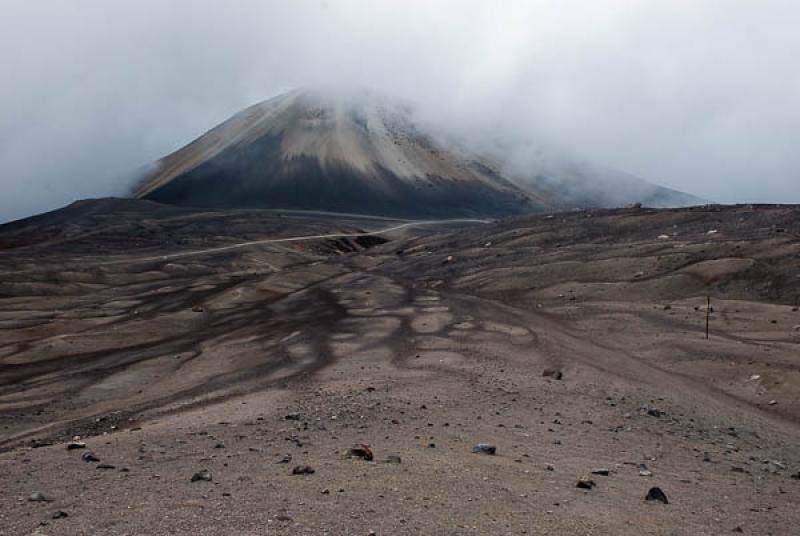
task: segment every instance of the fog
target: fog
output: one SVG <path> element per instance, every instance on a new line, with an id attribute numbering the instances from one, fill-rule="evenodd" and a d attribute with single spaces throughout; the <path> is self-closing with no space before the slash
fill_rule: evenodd
<path id="1" fill-rule="evenodd" d="M 718 202 L 800 202 L 800 69 L 799 4 L 787 0 L 517 1 L 238 0 L 227 2 L 196 0 L 149 1 L 78 0 L 42 2 L 0 0 L 0 188 L 0 222 L 58 207 L 79 198 L 124 194 L 138 169 L 193 139 L 245 106 L 290 89 L 305 86 L 368 87 L 417 102 L 420 115 L 466 136 L 495 138 L 507 144 L 549 144 L 603 165 Z"/>

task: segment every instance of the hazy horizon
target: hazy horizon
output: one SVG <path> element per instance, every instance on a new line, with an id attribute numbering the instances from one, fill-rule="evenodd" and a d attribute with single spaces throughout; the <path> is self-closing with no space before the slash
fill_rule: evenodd
<path id="1" fill-rule="evenodd" d="M 207 1 L 151 2 L 78 1 L 41 4 L 7 0 L 0 26 L 0 53 L 6 76 L 0 91 L 0 223 L 52 209 L 81 198 L 124 194 L 134 171 L 185 144 L 248 105 L 298 87 L 372 88 L 416 103 L 419 116 L 470 139 L 493 139 L 510 146 L 551 145 L 603 166 L 634 174 L 651 182 L 723 203 L 800 203 L 800 159 L 794 146 L 800 137 L 800 72 L 794 67 L 800 46 L 793 22 L 800 6 L 788 1 L 702 1 L 508 2 L 499 7 L 480 2 L 387 2 L 302 0 L 289 3 L 242 1 L 224 8 Z"/>

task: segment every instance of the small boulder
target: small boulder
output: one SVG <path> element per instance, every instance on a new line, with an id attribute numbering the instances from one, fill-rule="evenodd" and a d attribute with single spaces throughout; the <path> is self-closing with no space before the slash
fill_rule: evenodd
<path id="1" fill-rule="evenodd" d="M 37 491 L 32 493 L 28 498 L 28 502 L 52 502 L 53 499 L 47 496 L 42 493 Z"/>
<path id="2" fill-rule="evenodd" d="M 51 517 L 53 519 L 60 519 L 68 517 L 68 513 L 64 511 L 60 510 L 59 510 L 55 512 L 54 512 Z"/>
<path id="3" fill-rule="evenodd" d="M 354 458 L 359 458 L 363 459 L 367 461 L 371 461 L 374 459 L 374 455 L 369 445 L 363 444 L 356 444 L 347 451 L 347 456 Z"/>
<path id="4" fill-rule="evenodd" d="M 100 460 L 93 452 L 89 451 L 87 451 L 81 456 L 82 460 L 88 463 L 95 463 L 100 461 Z"/>
<path id="5" fill-rule="evenodd" d="M 484 443 L 479 443 L 472 448 L 472 452 L 475 453 L 490 455 L 496 455 L 496 446 Z"/>
<path id="6" fill-rule="evenodd" d="M 648 492 L 645 498 L 645 501 L 654 501 L 661 502 L 664 504 L 669 504 L 668 498 L 661 488 L 657 487 L 652 487 Z"/>
<path id="7" fill-rule="evenodd" d="M 561 380 L 563 378 L 563 374 L 562 371 L 553 369 L 545 369 L 542 373 L 543 378 L 544 377 L 549 377 L 553 378 L 557 380 Z"/>
<path id="8" fill-rule="evenodd" d="M 579 479 L 576 485 L 577 488 L 589 490 L 596 486 L 596 483 L 592 480 L 584 477 Z"/>
<path id="9" fill-rule="evenodd" d="M 205 481 L 209 482 L 213 480 L 212 475 L 209 470 L 203 469 L 193 474 L 191 478 L 191 482 Z"/>
<path id="10" fill-rule="evenodd" d="M 66 444 L 67 451 L 68 450 L 73 450 L 82 449 L 86 448 L 86 444 L 82 442 L 78 441 L 72 441 Z"/>
<path id="11" fill-rule="evenodd" d="M 591 474 L 595 475 L 604 476 L 609 476 L 610 472 L 610 470 L 606 468 L 599 468 L 591 471 Z"/>
<path id="12" fill-rule="evenodd" d="M 306 466 L 298 466 L 294 467 L 292 471 L 292 475 L 305 475 L 314 474 L 316 470 L 309 466 L 305 465 Z"/>

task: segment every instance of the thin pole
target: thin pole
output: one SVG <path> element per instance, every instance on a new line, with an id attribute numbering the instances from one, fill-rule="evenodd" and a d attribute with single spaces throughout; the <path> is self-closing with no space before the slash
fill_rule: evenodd
<path id="1" fill-rule="evenodd" d="M 709 337 L 709 331 L 710 309 L 710 295 L 708 295 L 707 298 L 706 316 L 705 333 L 705 338 L 708 339 Z"/>

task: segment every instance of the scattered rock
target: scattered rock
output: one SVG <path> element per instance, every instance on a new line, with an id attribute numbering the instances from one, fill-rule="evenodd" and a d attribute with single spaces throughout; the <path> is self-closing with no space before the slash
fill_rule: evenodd
<path id="1" fill-rule="evenodd" d="M 88 463 L 98 462 L 101 460 L 93 454 L 91 451 L 86 451 L 88 452 L 83 453 L 81 457 L 83 461 L 84 461 Z"/>
<path id="2" fill-rule="evenodd" d="M 396 464 L 400 464 L 402 461 L 400 456 L 396 455 L 388 455 L 385 461 L 385 463 Z"/>
<path id="3" fill-rule="evenodd" d="M 207 481 L 209 482 L 213 480 L 212 475 L 208 470 L 204 469 L 193 474 L 191 478 L 191 482 L 203 481 Z"/>
<path id="4" fill-rule="evenodd" d="M 664 412 L 660 410 L 657 408 L 650 408 L 647 410 L 647 414 L 654 417 L 660 417 L 664 415 Z"/>
<path id="5" fill-rule="evenodd" d="M 777 400 L 770 400 L 768 403 L 768 405 L 773 406 L 771 405 L 776 405 L 778 403 Z"/>
<path id="6" fill-rule="evenodd" d="M 64 511 L 60 510 L 59 510 L 55 512 L 54 512 L 51 517 L 53 519 L 60 519 L 68 517 L 68 513 Z"/>
<path id="7" fill-rule="evenodd" d="M 277 521 L 286 522 L 292 521 L 292 517 L 289 516 L 284 514 L 280 514 L 274 517 Z"/>
<path id="8" fill-rule="evenodd" d="M 652 487 L 648 492 L 645 498 L 646 501 L 658 501 L 667 504 L 669 503 L 668 499 L 665 493 L 658 487 Z"/>
<path id="9" fill-rule="evenodd" d="M 28 502 L 51 502 L 54 500 L 40 492 L 33 492 L 28 498 Z"/>
<path id="10" fill-rule="evenodd" d="M 96 466 L 97 469 L 106 470 L 112 470 L 116 468 L 114 465 L 108 464 L 100 464 Z"/>
<path id="11" fill-rule="evenodd" d="M 287 464 L 291 462 L 292 460 L 292 456 L 291 454 L 287 454 L 284 456 L 279 460 L 274 463 L 276 464 Z"/>
<path id="12" fill-rule="evenodd" d="M 291 412 L 285 416 L 285 420 L 292 420 L 297 421 L 301 419 L 301 414 L 298 412 Z"/>
<path id="13" fill-rule="evenodd" d="M 66 446 L 67 450 L 71 450 L 82 449 L 86 448 L 86 444 L 82 442 L 78 441 L 71 441 L 73 442 L 69 442 Z"/>
<path id="14" fill-rule="evenodd" d="M 205 311 L 204 307 L 203 307 L 199 305 L 196 305 L 192 307 L 192 311 L 195 312 L 199 312 L 197 313 L 203 312 Z"/>
<path id="15" fill-rule="evenodd" d="M 490 455 L 496 455 L 496 446 L 484 443 L 479 443 L 472 448 L 472 452 L 475 453 Z"/>
<path id="16" fill-rule="evenodd" d="M 591 474 L 596 475 L 605 476 L 609 476 L 610 472 L 610 470 L 606 468 L 599 468 L 591 471 Z"/>
<path id="17" fill-rule="evenodd" d="M 594 486 L 595 488 L 596 484 L 593 480 L 586 478 L 580 478 L 577 483 L 576 486 L 577 488 L 591 490 Z"/>
<path id="18" fill-rule="evenodd" d="M 303 465 L 294 467 L 292 471 L 292 475 L 302 475 L 313 474 L 315 473 L 315 469 L 309 466 Z"/>
<path id="19" fill-rule="evenodd" d="M 642 464 L 639 465 L 639 474 L 640 476 L 649 477 L 653 475 L 653 473 L 649 470 L 648 469 L 646 465 L 642 463 Z"/>
<path id="20" fill-rule="evenodd" d="M 363 444 L 356 444 L 347 451 L 347 456 L 354 458 L 359 458 L 363 459 L 367 461 L 371 461 L 374 459 L 374 455 L 369 445 Z"/>

